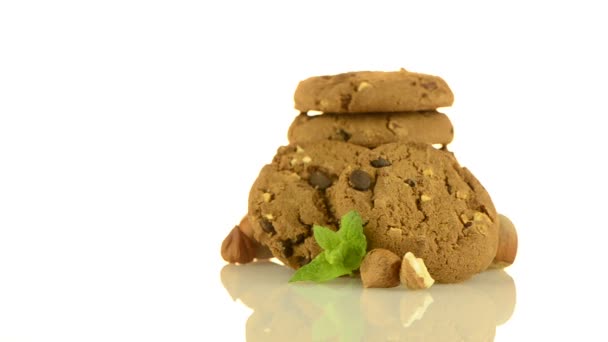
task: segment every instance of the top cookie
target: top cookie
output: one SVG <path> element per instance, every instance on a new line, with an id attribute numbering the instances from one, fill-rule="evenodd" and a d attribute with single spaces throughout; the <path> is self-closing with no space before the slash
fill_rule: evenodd
<path id="1" fill-rule="evenodd" d="M 446 82 L 441 77 L 411 72 L 402 69 L 395 72 L 374 72 L 370 71 L 352 72 L 335 75 L 312 77 L 300 82 L 294 94 L 295 108 L 302 112 L 313 110 L 331 113 L 393 112 L 433 110 L 440 107 L 451 106 L 454 99 L 453 94 Z"/>

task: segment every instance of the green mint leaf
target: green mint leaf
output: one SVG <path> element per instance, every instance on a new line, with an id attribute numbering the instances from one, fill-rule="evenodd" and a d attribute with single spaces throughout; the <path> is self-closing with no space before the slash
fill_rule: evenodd
<path id="1" fill-rule="evenodd" d="M 337 233 L 325 227 L 317 225 L 313 225 L 313 231 L 315 239 L 319 245 L 321 247 L 325 250 L 330 250 L 335 248 L 339 245 L 341 240 Z"/>
<path id="2" fill-rule="evenodd" d="M 345 243 L 341 243 L 335 248 L 330 250 L 326 250 L 325 252 L 326 258 L 330 264 L 335 265 L 342 265 L 344 264 L 344 260 L 348 251 L 348 245 Z"/>
<path id="3" fill-rule="evenodd" d="M 359 214 L 355 211 L 351 211 L 341 217 L 340 228 L 337 233 L 344 240 L 350 240 L 360 238 L 363 231 L 363 227 L 362 220 Z"/>
<path id="4" fill-rule="evenodd" d="M 367 243 L 366 238 L 363 232 L 363 223 L 359 214 L 355 211 L 351 211 L 344 215 L 341 220 L 341 226 L 338 234 L 342 239 L 348 243 L 349 249 L 344 260 L 345 266 L 348 268 L 355 267 L 355 269 L 359 267 L 360 263 L 365 255 L 367 247 Z"/>
<path id="5" fill-rule="evenodd" d="M 333 279 L 346 274 L 350 274 L 350 271 L 338 265 L 330 265 L 325 256 L 324 252 L 322 252 L 308 264 L 298 269 L 289 281 L 289 282 L 304 281 L 309 281 L 322 282 Z"/>
<path id="6" fill-rule="evenodd" d="M 347 244 L 346 250 L 344 253 L 343 263 L 342 263 L 345 268 L 351 270 L 355 270 L 359 268 L 362 261 L 365 255 L 366 244 L 360 245 L 359 246 L 352 244 Z"/>
<path id="7" fill-rule="evenodd" d="M 298 269 L 289 282 L 309 280 L 310 281 L 323 282 L 343 275 L 350 274 L 355 270 L 359 268 L 362 260 L 366 252 L 367 244 L 366 238 L 363 232 L 363 223 L 359 214 L 355 211 L 351 211 L 342 217 L 339 230 L 335 232 L 325 227 L 315 225 L 313 228 L 314 236 L 317 242 L 324 250 L 308 264 Z"/>
<path id="8" fill-rule="evenodd" d="M 296 296 L 294 299 L 298 301 L 304 301 L 308 304 L 313 305 L 316 309 L 320 310 L 320 314 L 316 316 L 312 323 L 311 332 L 312 341 L 342 341 L 346 342 L 359 341 L 365 341 L 364 334 L 365 322 L 366 322 L 360 309 L 360 297 L 361 293 L 360 288 L 355 282 L 343 282 L 339 287 L 332 286 L 323 283 L 310 286 L 294 287 L 293 292 Z"/>

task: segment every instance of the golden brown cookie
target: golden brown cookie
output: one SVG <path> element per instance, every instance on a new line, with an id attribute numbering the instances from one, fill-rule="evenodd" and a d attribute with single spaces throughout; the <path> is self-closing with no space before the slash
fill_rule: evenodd
<path id="1" fill-rule="evenodd" d="M 368 241 L 368 249 L 385 248 L 402 257 L 408 251 L 423 259 L 433 278 L 439 282 L 458 282 L 486 269 L 496 254 L 498 239 L 498 217 L 488 193 L 467 169 L 461 167 L 450 152 L 434 149 L 429 144 L 409 143 L 390 143 L 371 149 L 349 143 L 327 140 L 311 143 L 281 147 L 271 164 L 265 166 L 252 187 L 249 197 L 249 217 L 256 240 L 269 247 L 274 256 L 293 268 L 306 264 L 321 251 L 312 234 L 312 225 L 317 224 L 337 230 L 340 217 L 351 210 L 359 211 L 364 221 L 364 232 Z"/>
<path id="2" fill-rule="evenodd" d="M 435 111 L 424 111 L 422 112 L 373 113 L 341 114 L 327 114 L 312 116 L 303 113 L 296 117 L 289 129 L 288 134 L 289 142 L 299 144 L 323 140 L 337 140 L 372 148 L 384 144 L 394 142 L 416 142 L 447 145 L 452 141 L 454 133 L 452 124 L 446 115 Z"/>
<path id="3" fill-rule="evenodd" d="M 396 112 L 432 110 L 441 107 L 451 106 L 454 99 L 452 91 L 444 80 L 436 76 L 410 72 L 402 70 L 394 72 L 365 71 L 344 73 L 336 75 L 311 77 L 300 82 L 294 94 L 295 108 L 302 112 L 313 110 L 328 113 Z"/>

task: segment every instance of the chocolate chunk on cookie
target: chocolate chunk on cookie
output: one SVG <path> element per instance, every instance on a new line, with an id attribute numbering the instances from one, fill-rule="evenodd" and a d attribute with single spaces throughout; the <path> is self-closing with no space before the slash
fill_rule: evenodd
<path id="1" fill-rule="evenodd" d="M 330 177 L 321 171 L 317 170 L 316 170 L 312 172 L 311 173 L 308 180 L 308 181 L 310 185 L 318 189 L 323 190 L 330 186 L 332 183 L 332 181 Z"/>
<path id="2" fill-rule="evenodd" d="M 454 99 L 453 94 L 445 81 L 439 77 L 435 76 L 410 72 L 403 69 L 395 72 L 384 72 L 368 71 L 352 72 L 335 75 L 311 77 L 300 82 L 294 94 L 295 108 L 302 112 L 313 110 L 328 113 L 394 112 L 431 110 L 441 107 L 451 106 Z"/>
<path id="3" fill-rule="evenodd" d="M 385 159 L 380 157 L 371 161 L 370 163 L 372 166 L 377 168 L 384 167 L 392 165 L 389 161 Z"/>
<path id="4" fill-rule="evenodd" d="M 296 117 L 289 128 L 288 135 L 289 142 L 300 144 L 323 140 L 330 140 L 345 141 L 350 143 L 372 148 L 384 144 L 394 142 L 418 142 L 432 144 L 448 144 L 452 141 L 454 133 L 452 123 L 445 114 L 434 111 L 424 111 L 420 112 L 376 113 L 341 114 L 327 114 L 312 116 L 303 113 Z"/>
<path id="5" fill-rule="evenodd" d="M 371 187 L 372 181 L 370 175 L 366 172 L 359 169 L 355 169 L 357 170 L 352 171 L 349 177 L 349 184 L 355 189 L 361 191 L 366 191 Z"/>
<path id="6" fill-rule="evenodd" d="M 455 282 L 464 280 L 486 269 L 496 254 L 498 239 L 498 217 L 488 193 L 467 169 L 461 167 L 450 152 L 435 149 L 427 144 L 411 143 L 390 143 L 371 149 L 345 142 L 325 140 L 311 143 L 281 147 L 271 164 L 265 166 L 252 187 L 249 197 L 249 217 L 256 240 L 269 247 L 275 257 L 293 268 L 298 268 L 313 259 L 321 250 L 312 236 L 312 226 L 316 224 L 337 230 L 340 217 L 352 209 L 358 211 L 365 222 L 364 231 L 368 241 L 368 248 L 386 248 L 401 257 L 408 251 L 423 259 L 433 278 L 440 282 Z"/>

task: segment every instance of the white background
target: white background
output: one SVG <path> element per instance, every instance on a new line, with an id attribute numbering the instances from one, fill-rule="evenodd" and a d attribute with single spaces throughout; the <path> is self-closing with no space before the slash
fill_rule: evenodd
<path id="1" fill-rule="evenodd" d="M 287 142 L 286 131 L 295 114 L 292 96 L 298 81 L 309 76 L 357 70 L 410 70 L 443 76 L 455 94 L 455 106 L 445 109 L 455 127 L 455 139 L 451 147 L 462 164 L 470 168 L 490 192 L 499 211 L 511 217 L 519 230 L 520 250 L 516 264 L 508 270 L 517 285 L 517 307 L 510 321 L 497 329 L 496 341 L 546 340 L 557 339 L 606 340 L 603 312 L 607 304 L 604 287 L 607 225 L 605 131 L 607 90 L 606 13 L 599 1 L 486 1 L 416 2 L 241 1 L 4 1 L 0 2 L 0 341 L 9 341 L 208 340 L 221 332 L 223 340 L 242 340 L 246 310 L 236 310 L 218 278 L 224 263 L 218 255 L 222 238 L 245 213 L 249 188 L 262 165 L 270 161 L 277 147 Z"/>

